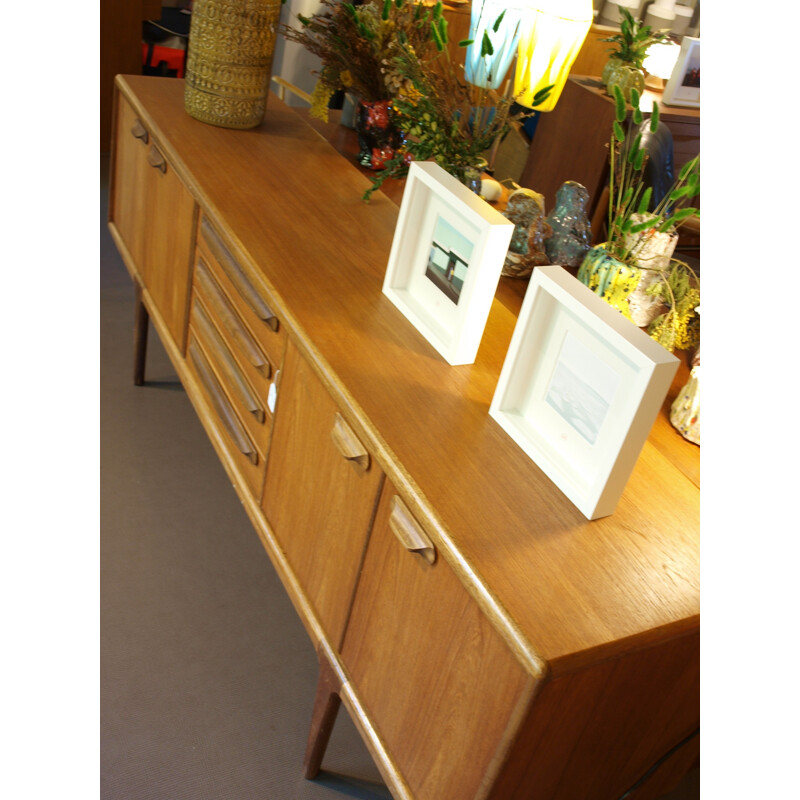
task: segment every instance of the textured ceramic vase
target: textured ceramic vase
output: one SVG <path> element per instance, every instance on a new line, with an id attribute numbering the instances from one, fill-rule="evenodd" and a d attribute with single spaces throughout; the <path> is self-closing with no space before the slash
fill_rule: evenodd
<path id="1" fill-rule="evenodd" d="M 591 234 L 591 227 L 587 212 L 589 193 L 583 185 L 574 181 L 566 181 L 557 190 L 555 207 L 545 219 L 552 229 L 552 236 L 545 241 L 545 248 L 550 263 L 568 267 L 579 267 L 590 248 Z"/>
<path id="2" fill-rule="evenodd" d="M 186 68 L 185 95 L 185 109 L 192 117 L 207 123 L 227 128 L 246 129 L 259 126 L 265 112 L 275 40 L 281 8 L 281 0 L 194 0 Z"/>
<path id="3" fill-rule="evenodd" d="M 626 237 L 626 246 L 632 255 L 632 259 L 642 271 L 638 285 L 629 298 L 628 302 L 631 318 L 638 327 L 645 327 L 667 309 L 661 298 L 647 293 L 649 287 L 661 277 L 658 271 L 668 269 L 670 260 L 678 241 L 678 233 L 658 232 L 651 230 Z M 633 214 L 632 219 L 636 224 L 645 220 L 643 215 Z"/>
<path id="4" fill-rule="evenodd" d="M 358 163 L 367 168 L 375 170 L 382 170 L 388 161 L 395 157 L 396 150 L 403 145 L 403 135 L 394 123 L 395 111 L 391 100 L 367 101 L 358 101 L 354 122 L 359 144 Z"/>
<path id="5" fill-rule="evenodd" d="M 545 220 L 544 209 L 545 200 L 543 195 L 526 188 L 520 188 L 510 193 L 503 215 L 512 222 L 515 226 L 501 273 L 503 277 L 524 278 L 530 276 L 535 267 L 550 264 L 545 249 L 545 241 L 553 232 Z"/>
<path id="6" fill-rule="evenodd" d="M 623 313 L 627 318 L 631 318 L 628 302 L 630 296 L 638 285 L 642 271 L 637 267 L 626 264 L 611 256 L 601 243 L 588 251 L 578 271 L 577 278 L 608 303 Z"/>

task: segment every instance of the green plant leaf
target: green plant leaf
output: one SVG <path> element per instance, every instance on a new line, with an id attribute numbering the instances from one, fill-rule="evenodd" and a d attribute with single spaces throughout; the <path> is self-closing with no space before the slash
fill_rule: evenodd
<path id="1" fill-rule="evenodd" d="M 392 0 L 384 0 L 384 2 L 381 17 L 383 21 L 389 21 Z"/>
<path id="2" fill-rule="evenodd" d="M 681 187 L 675 189 L 669 194 L 669 199 L 673 201 L 681 198 L 693 196 L 695 195 L 692 192 L 692 187 L 688 184 Z"/>
<path id="3" fill-rule="evenodd" d="M 636 87 L 631 87 L 630 96 L 631 94 L 630 103 L 633 108 L 638 110 L 641 97 L 640 93 Z"/>
<path id="4" fill-rule="evenodd" d="M 679 179 L 682 181 L 686 179 L 690 172 L 693 172 L 697 168 L 699 161 L 699 154 L 683 165 L 679 173 Z"/>
<path id="5" fill-rule="evenodd" d="M 550 95 L 552 91 L 556 84 L 551 84 L 537 91 L 533 98 L 532 103 L 532 107 L 539 105 L 545 101 Z"/>
<path id="6" fill-rule="evenodd" d="M 620 88 L 617 84 L 613 84 L 612 88 L 615 102 L 615 110 L 616 120 L 620 123 L 624 122 L 627 116 L 627 108 L 624 96 Z"/>
<path id="7" fill-rule="evenodd" d="M 444 17 L 439 18 L 439 29 L 443 44 L 447 44 L 449 40 L 447 29 L 448 29 L 448 20 Z"/>
<path id="8" fill-rule="evenodd" d="M 637 107 L 639 106 L 635 106 L 632 114 L 632 118 L 635 125 L 641 126 L 643 121 L 643 115 L 642 111 Z"/>
<path id="9" fill-rule="evenodd" d="M 642 135 L 640 132 L 636 137 L 628 150 L 627 161 L 629 164 L 633 164 L 637 155 L 641 148 L 640 146 L 641 144 Z"/>
<path id="10" fill-rule="evenodd" d="M 503 10 L 499 16 L 496 20 L 493 26 L 493 30 L 496 34 L 501 24 L 507 9 L 503 9 Z"/>
<path id="11" fill-rule="evenodd" d="M 636 171 L 641 171 L 644 165 L 644 159 L 646 154 L 644 150 L 639 150 L 635 158 L 633 166 Z"/>
<path id="12" fill-rule="evenodd" d="M 614 138 L 620 143 L 624 142 L 625 138 L 625 134 L 623 129 L 620 123 L 615 120 L 613 124 Z"/>
<path id="13" fill-rule="evenodd" d="M 648 186 L 645 190 L 640 199 L 637 209 L 637 213 L 642 214 L 648 211 L 651 197 L 652 195 L 652 187 Z"/>
<path id="14" fill-rule="evenodd" d="M 632 199 L 634 190 L 632 186 L 629 186 L 624 193 L 622 198 L 620 202 L 620 207 L 625 208 L 629 204 Z"/>
<path id="15" fill-rule="evenodd" d="M 672 224 L 677 224 L 690 217 L 697 215 L 698 209 L 693 207 L 685 207 L 674 213 L 669 220 Z"/>
<path id="16" fill-rule="evenodd" d="M 641 222 L 634 224 L 632 224 L 628 232 L 633 234 L 643 232 L 648 230 L 654 228 L 657 223 L 652 220 Z"/>
<path id="17" fill-rule="evenodd" d="M 480 57 L 484 57 L 487 55 L 493 55 L 494 49 L 490 39 L 487 32 L 484 30 L 481 49 Z"/>
<path id="18" fill-rule="evenodd" d="M 458 44 L 459 47 L 463 47 L 465 48 L 473 44 L 475 40 L 471 39 L 467 39 L 460 41 Z"/>
<path id="19" fill-rule="evenodd" d="M 431 35 L 434 41 L 436 47 L 439 52 L 442 52 L 444 49 L 444 44 L 442 41 L 441 36 L 435 23 L 431 23 Z"/>
<path id="20" fill-rule="evenodd" d="M 650 119 L 650 130 L 653 134 L 656 132 L 658 127 L 660 116 L 660 112 L 659 108 L 658 103 L 654 101 L 652 113 Z"/>

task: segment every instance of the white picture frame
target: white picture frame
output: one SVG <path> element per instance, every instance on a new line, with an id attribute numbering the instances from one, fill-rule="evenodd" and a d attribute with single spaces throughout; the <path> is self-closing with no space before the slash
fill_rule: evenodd
<path id="1" fill-rule="evenodd" d="M 560 266 L 544 266 L 533 271 L 490 407 L 490 415 L 589 520 L 610 515 L 615 509 L 676 372 L 679 360 Z"/>
<path id="2" fill-rule="evenodd" d="M 663 90 L 662 100 L 665 105 L 684 107 L 700 107 L 700 38 L 683 37 L 680 52 L 674 68 Z"/>
<path id="3" fill-rule="evenodd" d="M 383 285 L 383 292 L 450 365 L 474 363 L 515 225 L 450 174 L 433 162 L 411 162 Z"/>

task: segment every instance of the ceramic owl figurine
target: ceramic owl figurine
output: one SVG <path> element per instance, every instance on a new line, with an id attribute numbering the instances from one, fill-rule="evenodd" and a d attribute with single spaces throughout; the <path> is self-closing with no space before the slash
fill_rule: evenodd
<path id="1" fill-rule="evenodd" d="M 552 235 L 545 243 L 546 253 L 551 263 L 564 266 L 579 267 L 591 246 L 591 228 L 587 213 L 589 194 L 584 186 L 574 181 L 566 181 L 557 190 L 555 207 L 545 219 L 552 229 Z"/>
<path id="2" fill-rule="evenodd" d="M 504 214 L 515 226 L 501 275 L 508 277 L 524 278 L 530 275 L 534 267 L 546 265 L 550 263 L 545 250 L 545 242 L 552 232 L 550 226 L 545 220 L 543 195 L 526 188 L 518 188 L 510 194 Z"/>

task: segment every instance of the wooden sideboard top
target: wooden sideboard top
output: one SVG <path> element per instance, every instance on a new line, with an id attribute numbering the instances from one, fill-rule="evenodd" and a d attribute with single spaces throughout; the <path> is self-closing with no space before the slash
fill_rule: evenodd
<path id="1" fill-rule="evenodd" d="M 487 413 L 512 333 L 521 294 L 517 287 L 498 291 L 475 364 L 451 368 L 381 292 L 399 208 L 379 191 L 368 205 L 360 199 L 370 181 L 295 113 L 270 94 L 265 120 L 257 130 L 233 131 L 197 122 L 183 110 L 183 80 L 125 75 L 116 79 L 119 89 L 148 124 L 156 140 L 199 203 L 223 229 L 235 254 L 260 283 L 266 297 L 282 310 L 285 324 L 349 418 L 358 421 L 372 453 L 397 487 L 411 497 L 410 508 L 435 535 L 439 551 L 465 579 L 486 608 L 495 612 L 518 647 L 556 674 L 581 663 L 699 627 L 699 448 L 683 440 L 662 414 L 644 448 L 615 514 L 589 523 Z M 688 375 L 684 368 L 664 408 Z"/>

